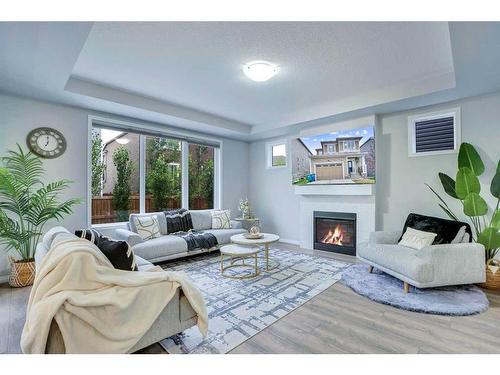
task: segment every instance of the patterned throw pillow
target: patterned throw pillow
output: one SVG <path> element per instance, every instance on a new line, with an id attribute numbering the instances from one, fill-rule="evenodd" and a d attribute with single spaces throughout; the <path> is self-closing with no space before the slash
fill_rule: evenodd
<path id="1" fill-rule="evenodd" d="M 101 237 L 97 245 L 101 251 L 109 260 L 112 264 L 114 268 L 127 271 L 137 271 L 138 267 L 136 263 L 135 256 L 131 248 L 126 241 L 118 241 L 112 240 L 106 237 Z"/>
<path id="2" fill-rule="evenodd" d="M 424 247 L 432 245 L 437 234 L 435 233 L 427 232 L 418 230 L 408 227 L 402 237 L 402 240 L 398 243 L 400 245 L 412 248 L 419 250 Z"/>
<path id="3" fill-rule="evenodd" d="M 88 240 L 98 246 L 98 242 L 101 237 L 102 237 L 101 233 L 96 230 L 92 229 L 84 229 L 80 230 L 76 230 L 74 233 L 77 237 Z"/>
<path id="4" fill-rule="evenodd" d="M 85 239 L 95 244 L 108 259 L 115 269 L 130 271 L 137 271 L 138 269 L 133 251 L 126 241 L 116 241 L 103 236 L 97 231 L 93 229 L 84 229 L 82 230 L 76 230 L 75 235 L 80 238 Z"/>
<path id="5" fill-rule="evenodd" d="M 137 229 L 137 232 L 143 240 L 148 240 L 160 237 L 161 235 L 159 228 L 158 220 L 156 216 L 152 215 L 153 216 L 134 217 L 134 222 Z"/>
<path id="6" fill-rule="evenodd" d="M 230 210 L 213 210 L 212 212 L 211 210 L 212 225 L 212 229 L 231 229 L 230 214 Z"/>

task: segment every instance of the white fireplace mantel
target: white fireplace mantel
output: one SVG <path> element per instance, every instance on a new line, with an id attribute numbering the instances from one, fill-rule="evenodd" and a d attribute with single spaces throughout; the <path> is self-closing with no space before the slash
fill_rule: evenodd
<path id="1" fill-rule="evenodd" d="M 373 195 L 374 189 L 374 184 L 348 184 L 338 185 L 316 184 L 318 185 L 295 186 L 295 195 L 308 195 L 327 196 L 331 195 L 346 196 L 355 196 L 359 195 L 364 196 L 368 196 Z"/>

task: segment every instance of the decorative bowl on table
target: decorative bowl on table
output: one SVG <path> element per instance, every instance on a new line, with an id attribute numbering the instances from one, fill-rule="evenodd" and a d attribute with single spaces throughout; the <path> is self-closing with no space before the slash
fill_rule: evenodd
<path id="1" fill-rule="evenodd" d="M 244 236 L 245 238 L 250 239 L 259 239 L 263 237 L 263 235 L 264 234 L 260 233 L 260 228 L 257 226 L 252 226 L 249 231 L 249 233 L 246 233 Z"/>

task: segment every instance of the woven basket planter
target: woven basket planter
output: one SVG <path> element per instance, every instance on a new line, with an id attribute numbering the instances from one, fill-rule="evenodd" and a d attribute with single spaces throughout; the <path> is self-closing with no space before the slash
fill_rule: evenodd
<path id="1" fill-rule="evenodd" d="M 12 287 L 25 287 L 33 284 L 35 276 L 35 263 L 33 259 L 27 260 L 15 261 L 10 257 L 11 269 L 9 280 L 9 285 Z"/>
<path id="2" fill-rule="evenodd" d="M 500 290 L 500 262 L 495 259 L 490 259 L 486 265 L 486 282 L 478 285 L 486 289 Z"/>

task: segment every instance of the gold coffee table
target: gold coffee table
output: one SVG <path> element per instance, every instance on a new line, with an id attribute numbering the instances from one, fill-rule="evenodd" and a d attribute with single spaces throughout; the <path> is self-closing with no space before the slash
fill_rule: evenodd
<path id="1" fill-rule="evenodd" d="M 257 245 L 260 246 L 264 246 L 264 258 L 266 262 L 266 271 L 270 271 L 273 270 L 279 266 L 279 262 L 273 259 L 269 259 L 269 244 L 279 241 L 280 237 L 276 234 L 264 233 L 260 233 L 263 235 L 262 238 L 256 239 L 250 239 L 245 237 L 244 234 L 233 235 L 231 238 L 231 242 L 241 245 L 246 246 L 253 246 Z M 270 261 L 275 264 L 271 267 L 269 266 Z"/>
<path id="2" fill-rule="evenodd" d="M 261 250 L 257 247 L 247 247 L 230 244 L 232 245 L 227 245 L 220 248 L 221 260 L 221 274 L 225 277 L 239 280 L 253 278 L 259 275 L 258 262 L 258 252 Z M 229 275 L 225 270 L 232 269 L 241 268 L 253 268 L 254 272 L 250 274 L 242 275 Z M 225 256 L 230 257 L 230 264 L 225 266 L 224 261 Z M 253 264 L 246 264 L 244 260 L 253 258 Z M 241 260 L 241 263 L 237 262 Z"/>

